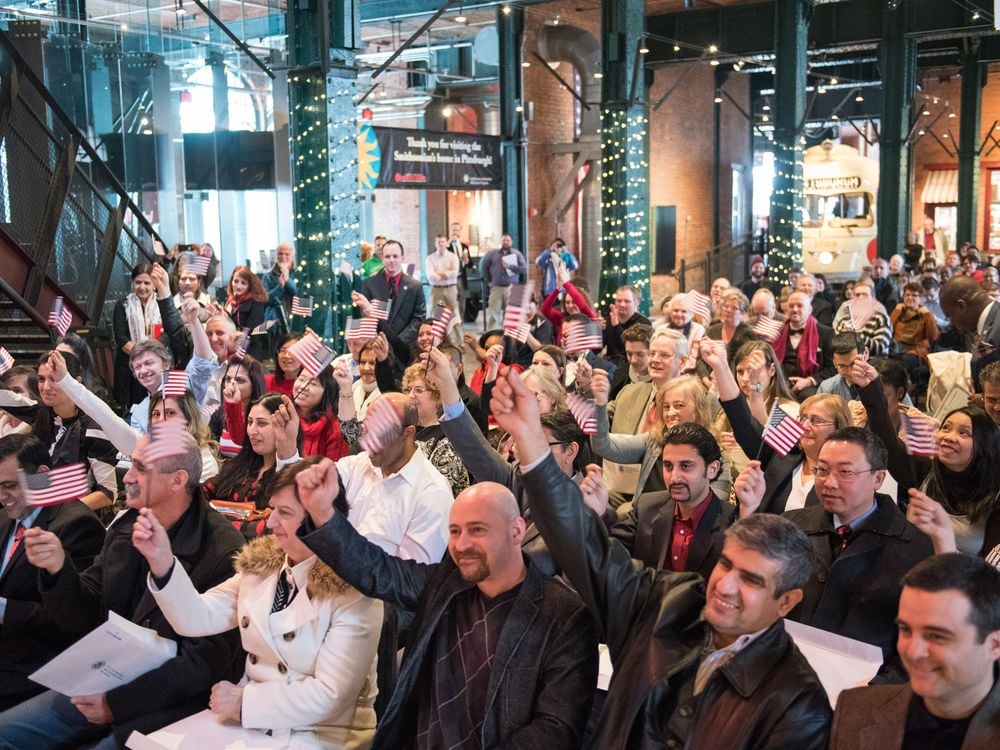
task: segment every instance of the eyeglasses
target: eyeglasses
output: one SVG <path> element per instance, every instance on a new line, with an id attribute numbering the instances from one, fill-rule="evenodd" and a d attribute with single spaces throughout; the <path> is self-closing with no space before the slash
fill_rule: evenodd
<path id="1" fill-rule="evenodd" d="M 547 443 L 550 447 L 566 445 L 572 444 L 573 441 L 551 441 Z"/>
<path id="2" fill-rule="evenodd" d="M 812 416 L 800 416 L 799 421 L 803 424 L 811 424 L 816 427 L 821 427 L 835 424 L 835 421 Z"/>
<path id="3" fill-rule="evenodd" d="M 412 386 L 404 392 L 408 395 L 420 396 L 428 392 L 428 389 L 422 386 Z"/>
<path id="4" fill-rule="evenodd" d="M 839 469 L 833 470 L 816 466 L 814 470 L 814 475 L 815 479 L 823 480 L 832 475 L 836 477 L 839 482 L 852 482 L 858 475 L 870 473 L 879 470 L 873 468 L 857 471 L 845 469 Z"/>

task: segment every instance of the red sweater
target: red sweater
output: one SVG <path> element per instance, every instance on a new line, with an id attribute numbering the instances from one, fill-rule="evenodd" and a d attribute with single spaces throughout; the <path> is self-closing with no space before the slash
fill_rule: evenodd
<path id="1" fill-rule="evenodd" d="M 334 461 L 347 455 L 349 447 L 341 432 L 338 419 L 325 415 L 312 422 L 301 419 L 301 425 L 303 432 L 303 439 L 301 457 L 317 456 L 325 456 Z"/>
<path id="2" fill-rule="evenodd" d="M 277 381 L 276 375 L 272 374 L 265 374 L 265 386 L 267 391 L 286 395 L 290 400 L 292 397 L 295 380 L 284 379 L 280 382 Z"/>

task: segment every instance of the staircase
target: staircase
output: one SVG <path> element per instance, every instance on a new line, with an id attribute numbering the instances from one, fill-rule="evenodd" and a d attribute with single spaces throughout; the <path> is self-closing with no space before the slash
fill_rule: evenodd
<path id="1" fill-rule="evenodd" d="M 17 364 L 35 365 L 40 355 L 52 348 L 52 340 L 47 328 L 41 326 L 27 314 L 8 296 L 0 292 L 0 342 L 14 357 Z"/>

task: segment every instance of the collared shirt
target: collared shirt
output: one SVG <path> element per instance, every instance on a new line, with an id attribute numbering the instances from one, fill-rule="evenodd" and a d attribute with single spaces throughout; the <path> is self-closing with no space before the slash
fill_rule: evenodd
<path id="1" fill-rule="evenodd" d="M 681 517 L 680 503 L 675 503 L 671 542 L 667 556 L 664 562 L 664 569 L 683 573 L 694 536 L 701 519 L 709 506 L 712 493 L 711 489 L 687 520 Z"/>
<path id="2" fill-rule="evenodd" d="M 862 515 L 856 518 L 848 524 L 851 527 L 852 533 L 855 533 L 864 527 L 870 517 L 874 514 L 877 509 L 877 502 L 873 499 L 871 508 Z M 833 526 L 835 530 L 844 524 L 842 520 L 835 514 L 833 514 Z"/>
<path id="3" fill-rule="evenodd" d="M 703 656 L 696 675 L 694 689 L 694 694 L 698 695 L 703 691 L 711 676 L 731 660 L 767 630 L 769 626 L 753 633 L 741 635 L 730 645 L 720 649 L 714 647 L 714 634 L 709 628 L 703 650 Z"/>
<path id="4" fill-rule="evenodd" d="M 427 255 L 426 262 L 429 280 L 432 286 L 450 286 L 456 284 L 460 266 L 458 258 L 453 252 L 440 253 L 436 251 Z"/>
<path id="5" fill-rule="evenodd" d="M 438 563 L 447 549 L 449 511 L 453 500 L 450 485 L 420 450 L 416 450 L 410 460 L 399 471 L 384 477 L 382 471 L 372 465 L 366 452 L 340 459 L 337 463 L 337 468 L 344 485 L 350 509 L 349 519 L 358 531 L 391 555 L 424 563 Z"/>
<path id="6" fill-rule="evenodd" d="M 5 571 L 10 557 L 14 542 L 15 531 L 17 527 L 17 520 L 12 525 L 10 534 L 3 549 L 3 555 L 0 561 L 0 576 Z M 26 530 L 31 528 L 36 521 L 42 509 L 40 506 L 33 510 L 23 519 L 19 522 Z"/>

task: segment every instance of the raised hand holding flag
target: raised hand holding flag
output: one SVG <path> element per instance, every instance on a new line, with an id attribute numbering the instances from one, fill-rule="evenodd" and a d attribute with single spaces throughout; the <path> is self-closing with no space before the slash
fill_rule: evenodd
<path id="1" fill-rule="evenodd" d="M 767 423 L 761 435 L 763 441 L 781 455 L 786 456 L 795 446 L 804 431 L 802 424 L 781 408 L 775 399 Z"/>
<path id="2" fill-rule="evenodd" d="M 60 337 L 66 334 L 72 323 L 72 313 L 66 306 L 63 297 L 59 296 L 54 301 L 52 310 L 48 317 L 48 324 L 55 329 Z"/>

